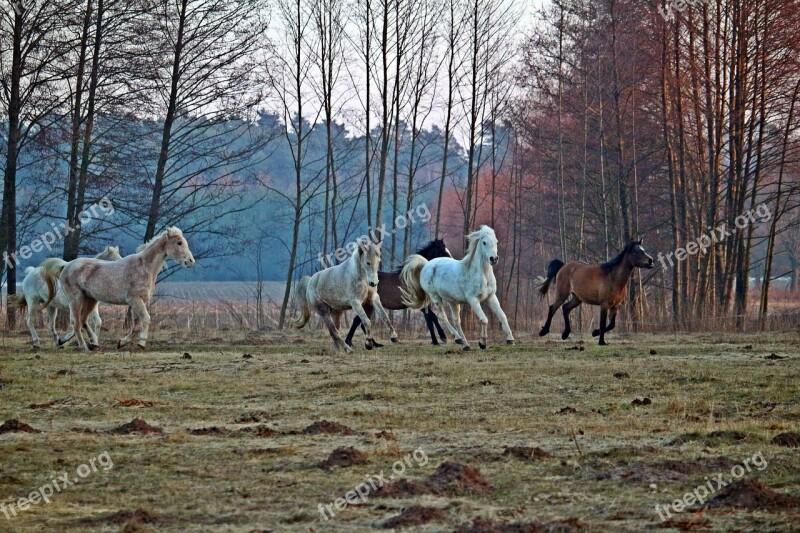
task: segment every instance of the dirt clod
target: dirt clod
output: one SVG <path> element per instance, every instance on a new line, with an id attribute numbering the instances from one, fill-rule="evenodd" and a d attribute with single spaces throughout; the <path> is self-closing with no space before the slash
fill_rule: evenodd
<path id="1" fill-rule="evenodd" d="M 383 430 L 374 434 L 377 439 L 383 439 L 389 441 L 395 441 L 396 439 L 394 433 L 390 431 Z"/>
<path id="2" fill-rule="evenodd" d="M 422 482 L 416 482 L 403 479 L 399 481 L 379 488 L 377 495 L 381 497 L 401 497 L 423 495 L 441 495 L 482 494 L 494 492 L 494 487 L 483 478 L 478 469 L 462 463 L 448 461 L 440 465 L 432 475 Z"/>
<path id="3" fill-rule="evenodd" d="M 400 514 L 389 519 L 383 523 L 381 527 L 385 529 L 391 529 L 420 526 L 432 522 L 446 522 L 448 519 L 448 515 L 443 509 L 419 506 L 415 505 L 402 510 Z"/>
<path id="4" fill-rule="evenodd" d="M 573 518 L 545 524 L 536 522 L 532 523 L 498 523 L 487 519 L 475 518 L 472 522 L 463 524 L 456 529 L 456 533 L 570 533 L 584 530 L 585 526 L 580 520 Z"/>
<path id="5" fill-rule="evenodd" d="M 800 447 L 800 433 L 792 432 L 785 432 L 787 433 L 782 433 L 774 437 L 770 442 L 779 446 L 795 448 Z"/>
<path id="6" fill-rule="evenodd" d="M 651 405 L 653 401 L 649 398 L 646 397 L 642 399 L 637 398 L 632 401 L 631 404 L 635 406 L 644 406 Z"/>
<path id="7" fill-rule="evenodd" d="M 41 431 L 34 428 L 26 423 L 22 422 L 17 419 L 10 419 L 3 423 L 0 427 L 0 434 L 7 433 L 15 432 L 34 433 L 41 433 Z"/>
<path id="8" fill-rule="evenodd" d="M 334 467 L 340 467 L 344 468 L 356 465 L 364 465 L 370 463 L 365 454 L 358 450 L 352 447 L 341 447 L 334 450 L 325 461 L 318 464 L 318 467 L 327 470 L 329 470 Z"/>
<path id="9" fill-rule="evenodd" d="M 244 413 L 235 419 L 235 423 L 239 424 L 256 423 L 263 422 L 269 420 L 270 414 L 266 411 L 251 411 Z"/>
<path id="10" fill-rule="evenodd" d="M 103 521 L 118 524 L 124 524 L 130 522 L 134 522 L 140 524 L 151 524 L 159 522 L 161 520 L 145 509 L 139 508 L 133 511 L 127 510 L 121 510 L 106 517 Z"/>
<path id="11" fill-rule="evenodd" d="M 576 414 L 578 410 L 570 406 L 566 406 L 555 413 L 555 414 L 560 415 Z"/>
<path id="12" fill-rule="evenodd" d="M 765 357 L 765 359 L 770 360 L 780 360 L 785 359 L 788 357 L 777 355 L 779 354 L 773 353 Z"/>
<path id="13" fill-rule="evenodd" d="M 630 375 L 626 372 L 618 372 L 614 374 L 614 376 L 615 378 L 621 380 L 630 378 Z"/>
<path id="14" fill-rule="evenodd" d="M 152 426 L 141 419 L 135 418 L 131 422 L 120 426 L 109 431 L 114 434 L 132 434 L 136 433 L 147 434 L 152 434 L 163 433 L 162 429 Z"/>
<path id="15" fill-rule="evenodd" d="M 330 434 L 351 435 L 355 433 L 350 427 L 343 425 L 337 422 L 333 422 L 325 420 L 315 422 L 303 430 L 302 433 L 307 435 L 326 434 Z"/>
<path id="16" fill-rule="evenodd" d="M 652 356 L 657 355 L 657 351 L 655 349 L 651 349 L 649 353 Z"/>
<path id="17" fill-rule="evenodd" d="M 515 446 L 511 447 L 507 446 L 505 448 L 504 455 L 510 455 L 518 459 L 525 461 L 539 460 L 552 457 L 552 454 L 538 447 L 529 447 Z"/>
<path id="18" fill-rule="evenodd" d="M 246 353 L 243 355 L 243 359 L 248 360 L 253 358 L 252 354 Z"/>
<path id="19" fill-rule="evenodd" d="M 136 398 L 131 398 L 127 399 L 117 399 L 114 404 L 114 407 L 153 407 L 155 404 L 155 402 Z"/>
<path id="20" fill-rule="evenodd" d="M 790 495 L 778 492 L 754 479 L 747 479 L 735 481 L 725 488 L 716 496 L 706 503 L 706 508 L 734 508 L 754 510 L 781 511 L 800 508 L 800 499 Z"/>
<path id="21" fill-rule="evenodd" d="M 183 356 L 182 357 L 183 359 L 190 360 L 192 359 L 192 357 L 188 352 L 184 352 Z"/>

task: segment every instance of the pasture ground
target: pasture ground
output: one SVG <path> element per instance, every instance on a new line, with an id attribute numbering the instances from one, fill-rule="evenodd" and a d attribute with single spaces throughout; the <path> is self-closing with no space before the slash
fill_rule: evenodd
<path id="1" fill-rule="evenodd" d="M 609 335 L 610 347 L 521 336 L 518 346 L 503 347 L 498 336 L 488 350 L 465 353 L 453 345 L 432 348 L 421 339 L 368 352 L 359 344 L 352 356 L 332 356 L 327 333 L 319 329 L 297 334 L 231 334 L 234 338 L 191 339 L 160 330 L 148 353 L 107 351 L 89 354 L 47 348 L 34 355 L 23 332 L 4 337 L 0 355 L 0 422 L 16 419 L 40 433 L 0 430 L 0 501 L 10 505 L 65 472 L 74 479 L 80 466 L 107 451 L 114 468 L 100 467 L 75 484 L 8 519 L 0 512 L 0 531 L 373 531 L 406 509 L 415 505 L 439 510 L 410 509 L 406 515 L 419 531 L 453 531 L 465 524 L 487 528 L 539 522 L 551 531 L 640 531 L 644 530 L 783 531 L 800 529 L 800 460 L 797 449 L 772 443 L 774 436 L 800 430 L 800 336 L 797 331 L 765 334 Z M 766 461 L 743 477 L 758 481 L 719 489 L 713 508 L 681 512 L 664 522 L 655 511 L 721 474 L 730 481 L 732 468 L 757 454 Z M 368 477 L 390 476 L 396 461 L 408 459 L 394 485 L 323 520 L 317 506 L 333 504 Z M 138 418 L 160 432 L 111 431 Z M 102 332 L 102 341 L 114 345 L 119 332 Z M 320 466 L 335 449 L 353 447 L 332 457 L 326 468 Z"/>

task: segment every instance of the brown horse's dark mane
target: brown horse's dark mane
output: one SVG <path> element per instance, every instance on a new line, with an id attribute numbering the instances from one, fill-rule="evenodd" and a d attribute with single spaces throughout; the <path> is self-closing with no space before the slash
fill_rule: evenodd
<path id="1" fill-rule="evenodd" d="M 626 255 L 632 253 L 635 247 L 640 245 L 641 243 L 637 241 L 632 241 L 614 258 L 607 262 L 600 265 L 600 266 L 604 273 L 609 273 L 613 271 L 622 264 Z"/>

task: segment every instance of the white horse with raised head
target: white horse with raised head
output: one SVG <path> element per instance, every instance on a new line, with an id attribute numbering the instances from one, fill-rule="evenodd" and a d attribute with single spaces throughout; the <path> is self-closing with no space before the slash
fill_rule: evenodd
<path id="1" fill-rule="evenodd" d="M 447 312 L 442 315 L 448 327 L 456 338 L 456 342 L 463 341 L 465 351 L 470 349 L 462 328 L 460 318 L 460 307 L 464 304 L 469 305 L 480 320 L 481 326 L 479 345 L 483 350 L 487 347 L 488 327 L 488 319 L 481 306 L 484 301 L 500 321 L 503 331 L 506 335 L 507 344 L 514 345 L 514 338 L 506 316 L 501 307 L 496 294 L 497 285 L 492 266 L 499 262 L 498 243 L 494 230 L 487 226 L 483 227 L 467 236 L 469 244 L 465 257 L 460 260 L 449 258 L 437 258 L 430 261 L 419 255 L 413 255 L 407 258 L 401 274 L 403 285 L 404 302 L 412 309 L 421 309 L 431 304 L 445 303 L 445 311 L 449 311 L 453 326 L 448 319 Z"/>
<path id="2" fill-rule="evenodd" d="M 88 317 L 99 302 L 116 305 L 129 305 L 134 320 L 130 332 L 118 342 L 118 348 L 122 348 L 131 342 L 134 331 L 139 327 L 139 337 L 137 345 L 145 350 L 151 318 L 147 308 L 153 295 L 157 277 L 168 257 L 188 268 L 195 266 L 195 260 L 187 242 L 179 228 L 171 227 L 154 237 L 143 246 L 139 252 L 114 262 L 99 261 L 95 259 L 79 259 L 62 266 L 58 261 L 48 260 L 42 263 L 42 272 L 46 279 L 54 280 L 59 279 L 69 300 L 73 327 L 85 324 Z M 88 350 L 78 326 L 76 330 L 79 348 Z"/>
<path id="3" fill-rule="evenodd" d="M 46 281 L 42 275 L 41 267 L 27 267 L 21 293 L 9 296 L 8 303 L 26 312 L 26 322 L 32 338 L 33 348 L 40 349 L 40 339 L 35 327 L 34 320 L 36 313 L 47 310 L 46 325 L 58 347 L 62 346 L 76 336 L 73 328 L 61 339 L 56 330 L 56 321 L 59 310 L 69 311 L 69 303 L 60 283 L 56 282 L 56 296 L 49 305 L 45 305 L 49 298 L 49 289 Z M 90 339 L 90 350 L 98 346 L 98 336 L 102 323 L 98 312 L 96 308 L 87 319 L 86 329 Z M 122 258 L 119 252 L 119 247 L 107 246 L 104 251 L 94 257 L 99 260 L 114 261 Z"/>
<path id="4" fill-rule="evenodd" d="M 381 259 L 381 243 L 376 244 L 368 240 L 361 239 L 357 243 L 357 249 L 347 261 L 301 279 L 296 288 L 296 298 L 301 316 L 293 322 L 298 329 L 304 327 L 311 318 L 312 312 L 316 312 L 324 321 L 337 350 L 343 349 L 349 354 L 353 351 L 343 340 L 338 330 L 338 325 L 343 312 L 351 309 L 359 316 L 366 333 L 365 347 L 370 351 L 375 343 L 371 331 L 372 322 L 363 305 L 368 302 L 390 329 L 393 340 L 397 336 L 389 317 L 381 302 L 377 292 L 379 278 L 378 271 Z"/>

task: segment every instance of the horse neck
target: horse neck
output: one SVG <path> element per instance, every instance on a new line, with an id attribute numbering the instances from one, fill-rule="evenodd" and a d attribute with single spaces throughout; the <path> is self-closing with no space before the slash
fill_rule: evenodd
<path id="1" fill-rule="evenodd" d="M 494 274 L 488 259 L 482 256 L 477 249 L 476 249 L 471 256 L 467 256 L 462 260 L 464 263 L 468 271 L 473 272 L 482 273 L 484 277 L 489 277 Z"/>
<path id="2" fill-rule="evenodd" d="M 154 279 L 167 257 L 166 248 L 167 238 L 163 237 L 140 253 L 148 267 L 148 271 Z"/>
<path id="3" fill-rule="evenodd" d="M 625 256 L 618 266 L 611 272 L 611 277 L 616 287 L 624 286 L 630 278 L 634 269 L 627 256 Z"/>
<path id="4" fill-rule="evenodd" d="M 352 254 L 347 263 L 343 263 L 347 265 L 347 272 L 353 276 L 357 279 L 364 279 L 365 277 L 362 272 L 361 266 L 358 257 L 359 252 L 357 251 Z"/>

